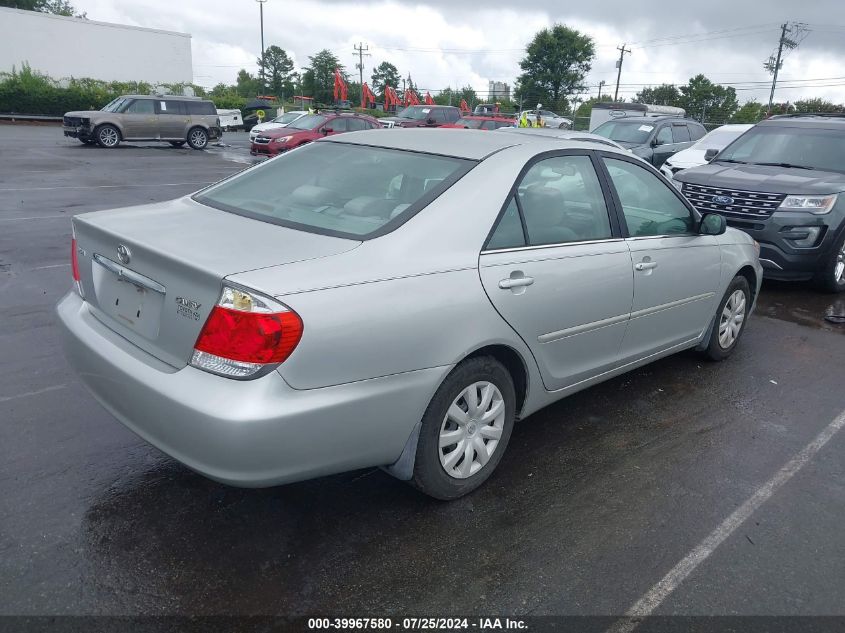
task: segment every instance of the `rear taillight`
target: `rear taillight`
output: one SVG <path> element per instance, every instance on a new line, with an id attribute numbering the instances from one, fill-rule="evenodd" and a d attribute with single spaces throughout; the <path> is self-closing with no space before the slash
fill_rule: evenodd
<path id="1" fill-rule="evenodd" d="M 191 364 L 195 367 L 227 377 L 244 378 L 258 374 L 263 369 L 277 365 L 289 357 L 301 339 L 303 327 L 300 317 L 286 306 L 274 300 L 246 290 L 225 286 L 217 304 L 212 310 L 196 342 Z"/>
<path id="2" fill-rule="evenodd" d="M 72 237 L 71 244 L 71 259 L 72 277 L 77 291 L 80 296 L 83 296 L 79 266 L 77 243 L 75 237 Z"/>

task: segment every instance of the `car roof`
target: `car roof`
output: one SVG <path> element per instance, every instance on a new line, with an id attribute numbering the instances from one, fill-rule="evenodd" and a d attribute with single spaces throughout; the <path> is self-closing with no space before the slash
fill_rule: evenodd
<path id="1" fill-rule="evenodd" d="M 171 95 L 167 94 L 161 95 L 153 95 L 149 94 L 141 95 L 130 94 L 128 95 L 121 95 L 121 98 L 148 99 L 157 100 L 163 99 L 168 100 L 200 101 L 209 101 L 211 100 L 200 97 L 192 97 L 180 95 Z"/>
<path id="2" fill-rule="evenodd" d="M 578 149 L 584 148 L 584 141 L 562 139 L 555 137 L 546 138 L 519 134 L 490 133 L 482 134 L 474 130 L 432 128 L 428 129 L 394 128 L 347 133 L 330 137 L 317 142 L 329 142 L 346 143 L 421 152 L 474 160 L 481 160 L 502 150 L 517 146 L 529 145 L 542 148 L 545 143 L 548 150 L 569 148 Z M 595 144 L 595 148 L 626 153 L 611 146 Z"/>
<path id="3" fill-rule="evenodd" d="M 609 119 L 609 122 L 630 122 L 637 123 L 673 121 L 701 124 L 697 121 L 678 116 L 670 115 L 662 115 L 660 116 L 651 116 L 621 117 Z"/>
<path id="4" fill-rule="evenodd" d="M 845 123 L 845 113 L 800 113 L 798 114 L 776 115 L 759 122 L 757 125 L 762 126 L 792 126 L 835 129 L 840 129 Z"/>

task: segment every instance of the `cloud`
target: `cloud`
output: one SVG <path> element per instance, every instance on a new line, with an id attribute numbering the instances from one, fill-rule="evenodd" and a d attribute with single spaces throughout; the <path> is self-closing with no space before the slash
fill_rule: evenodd
<path id="1" fill-rule="evenodd" d="M 525 5 L 508 0 L 487 0 L 482 3 L 457 3 L 452 0 L 428 0 L 424 3 L 391 0 L 269 0 L 264 4 L 265 45 L 276 44 L 287 50 L 300 68 L 308 64 L 308 57 L 325 48 L 333 51 L 352 75 L 357 74 L 352 46 L 363 41 L 372 55 L 364 59 L 366 81 L 380 61 L 394 62 L 404 77 L 410 73 L 417 85 L 433 91 L 448 86 L 472 85 L 483 97 L 489 79 L 514 83 L 524 48 L 536 31 L 559 21 L 592 35 L 598 52 L 588 79 L 593 96 L 600 81 L 605 81 L 604 93 L 614 88 L 619 44 L 626 42 L 633 52 L 624 61 L 619 95 L 629 98 L 646 85 L 684 82 L 701 72 L 717 83 L 734 84 L 741 101 L 750 98 L 767 101 L 770 76 L 761 65 L 777 45 L 781 21 L 798 20 L 808 23 L 810 30 L 800 47 L 786 58 L 776 99 L 782 101 L 817 96 L 845 103 L 845 81 L 840 63 L 845 53 L 845 27 L 830 26 L 831 17 L 841 13 L 840 0 L 815 0 L 798 6 L 790 0 L 770 0 L 764 5 L 733 0 L 711 0 L 705 7 L 699 3 L 676 3 L 668 9 L 666 3 L 612 0 L 574 5 L 558 1 Z M 192 33 L 195 82 L 208 86 L 221 82 L 232 83 L 239 68 L 256 71 L 255 61 L 260 49 L 259 9 L 258 2 L 222 0 L 75 0 L 75 5 L 93 19 Z M 841 77 L 820 82 L 799 80 Z"/>

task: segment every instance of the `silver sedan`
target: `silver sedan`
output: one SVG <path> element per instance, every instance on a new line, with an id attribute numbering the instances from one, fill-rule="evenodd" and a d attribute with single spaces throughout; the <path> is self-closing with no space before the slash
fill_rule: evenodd
<path id="1" fill-rule="evenodd" d="M 78 215 L 73 220 L 72 268 L 75 287 L 57 305 L 68 358 L 89 390 L 123 424 L 171 456 L 210 478 L 237 486 L 267 486 L 377 465 L 434 497 L 451 500 L 476 488 L 490 476 L 505 453 L 514 423 L 556 400 L 664 356 L 692 348 L 717 361 L 735 351 L 763 277 L 754 241 L 744 233 L 727 228 L 721 215 L 701 215 L 657 172 L 626 152 L 591 142 L 437 129 L 359 132 L 329 137 L 249 169 L 187 197 L 168 202 Z"/>

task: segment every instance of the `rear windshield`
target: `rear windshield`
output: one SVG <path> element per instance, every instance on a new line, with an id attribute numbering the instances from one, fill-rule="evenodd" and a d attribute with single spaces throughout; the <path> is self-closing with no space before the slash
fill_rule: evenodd
<path id="1" fill-rule="evenodd" d="M 285 226 L 341 237 L 367 239 L 393 230 L 433 200 L 476 164 L 468 160 L 397 150 L 322 141 L 301 147 L 202 191 L 194 196 L 195 201 L 226 211 Z"/>
<path id="2" fill-rule="evenodd" d="M 767 125 L 753 127 L 720 153 L 715 160 L 729 160 L 752 164 L 761 164 L 772 163 L 839 172 L 845 172 L 845 130 Z"/>
<path id="3" fill-rule="evenodd" d="M 645 143 L 655 126 L 648 123 L 634 122 L 608 121 L 596 128 L 593 133 L 618 142 L 624 142 L 641 144 Z"/>

